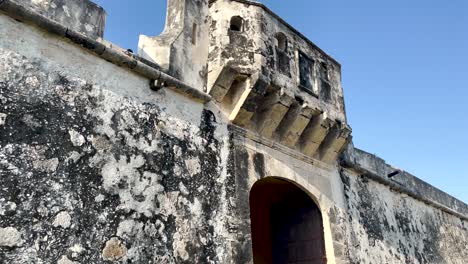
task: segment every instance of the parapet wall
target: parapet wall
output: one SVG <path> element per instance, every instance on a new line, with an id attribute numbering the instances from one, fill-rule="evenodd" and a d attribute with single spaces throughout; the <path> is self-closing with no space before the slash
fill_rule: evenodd
<path id="1" fill-rule="evenodd" d="M 35 12 L 56 22 L 65 27 L 84 34 L 92 38 L 102 38 L 104 33 L 106 16 L 104 9 L 89 0 L 83 0 L 79 1 L 69 0 L 13 0 L 11 1 L 0 1 L 4 8 L 8 8 L 9 5 L 13 6 L 11 3 L 22 5 L 28 10 Z"/>
<path id="2" fill-rule="evenodd" d="M 405 193 L 400 192 L 388 186 L 348 170 L 341 172 L 344 185 L 344 193 L 346 198 L 349 221 L 349 258 L 352 263 L 451 263 L 462 264 L 466 262 L 468 241 L 468 219 L 441 209 Z"/>
<path id="3" fill-rule="evenodd" d="M 468 244 L 468 206 L 464 203 L 406 172 L 388 165 L 382 159 L 358 149 L 350 145 L 342 156 L 341 163 L 343 167 L 341 174 L 346 199 L 349 222 L 349 243 L 355 247 L 349 251 L 349 257 L 354 263 L 465 263 Z"/>
<path id="4" fill-rule="evenodd" d="M 447 263 L 464 264 L 468 258 L 468 205 L 405 172 L 397 170 L 377 157 L 348 145 L 351 133 L 340 133 L 347 128 L 341 87 L 339 64 L 260 4 L 244 0 L 228 1 L 192 1 L 213 12 L 219 11 L 216 4 L 243 5 L 241 12 L 253 12 L 259 15 L 246 16 L 245 42 L 249 43 L 254 26 L 247 28 L 250 18 L 267 32 L 282 31 L 290 40 L 288 54 L 292 76 L 298 74 L 294 69 L 297 48 L 307 50 L 315 60 L 330 65 L 334 76 L 330 85 L 336 91 L 332 102 L 295 88 L 300 80 L 273 74 L 283 53 L 257 55 L 267 47 L 251 51 L 240 42 L 237 49 L 245 48 L 254 58 L 251 75 L 241 76 L 255 83 L 251 90 L 281 86 L 285 96 L 243 101 L 236 110 L 251 109 L 253 103 L 261 104 L 263 116 L 269 121 L 261 132 L 255 127 L 236 124 L 214 94 L 209 95 L 209 72 L 206 77 L 208 93 L 204 93 L 204 86 L 172 74 L 170 68 L 128 52 L 98 37 L 100 32 L 80 30 L 87 22 L 60 24 L 55 12 L 33 6 L 40 2 L 65 10 L 59 1 L 0 1 L 0 136 L 0 263 L 24 264 L 28 263 L 219 263 L 252 264 L 254 257 L 252 242 L 249 198 L 252 186 L 263 179 L 280 178 L 292 183 L 307 194 L 316 205 L 322 217 L 325 255 L 321 259 L 332 263 Z M 213 34 L 210 39 L 229 40 L 229 31 L 223 25 L 230 25 L 231 17 L 208 13 L 210 22 L 217 21 L 219 35 Z M 289 138 L 297 138 L 306 130 L 318 155 L 287 144 Z M 220 65 L 214 45 L 206 65 Z M 285 106 L 283 99 L 298 100 L 296 92 L 305 97 L 303 103 Z M 318 108 L 312 123 L 306 111 L 312 105 Z M 188 17 L 192 18 L 195 5 L 190 5 Z M 88 5 L 103 14 L 102 9 L 85 1 Z M 270 56 L 274 64 L 263 64 Z M 254 74 L 257 69 L 268 78 Z M 259 36 L 266 44 L 267 34 Z M 185 32 L 194 33 L 192 25 Z M 272 135 L 266 136 L 262 131 L 270 131 Z"/>

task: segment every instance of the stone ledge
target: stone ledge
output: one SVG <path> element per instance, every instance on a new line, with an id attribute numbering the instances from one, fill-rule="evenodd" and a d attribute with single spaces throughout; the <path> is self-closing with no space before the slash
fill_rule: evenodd
<path id="1" fill-rule="evenodd" d="M 265 146 L 302 161 L 318 167 L 325 170 L 330 171 L 336 168 L 336 167 L 306 155 L 296 150 L 287 147 L 274 141 L 267 138 L 262 137 L 257 134 L 250 131 L 241 127 L 234 125 L 229 125 L 228 128 L 229 132 L 236 140 L 241 142 L 246 139 L 248 139 L 261 145 Z"/>

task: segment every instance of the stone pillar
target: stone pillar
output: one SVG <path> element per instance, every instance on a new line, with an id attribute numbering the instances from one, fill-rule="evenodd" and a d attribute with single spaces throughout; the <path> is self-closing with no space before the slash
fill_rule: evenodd
<path id="1" fill-rule="evenodd" d="M 152 61 L 158 64 L 171 75 L 175 77 L 189 85 L 206 92 L 207 64 L 209 44 L 209 17 L 208 0 L 168 0 L 167 12 L 165 29 L 160 36 L 152 37 L 141 35 L 139 41 L 138 54 L 143 57 Z"/>

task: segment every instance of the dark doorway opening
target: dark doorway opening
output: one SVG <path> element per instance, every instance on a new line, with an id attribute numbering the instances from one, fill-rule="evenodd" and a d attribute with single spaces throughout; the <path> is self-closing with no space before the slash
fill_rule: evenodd
<path id="1" fill-rule="evenodd" d="M 252 239 L 254 264 L 326 264 L 322 216 L 318 207 L 306 192 L 295 185 L 287 181 L 272 177 L 268 177 L 255 183 L 250 192 L 250 204 Z"/>

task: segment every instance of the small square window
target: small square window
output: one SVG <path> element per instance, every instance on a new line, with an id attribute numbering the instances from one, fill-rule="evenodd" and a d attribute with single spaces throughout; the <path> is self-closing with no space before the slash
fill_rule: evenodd
<path id="1" fill-rule="evenodd" d="M 306 91 L 316 96 L 317 96 L 317 94 L 315 82 L 315 62 L 304 54 L 305 53 L 299 52 L 298 61 L 299 59 L 299 86 Z"/>

